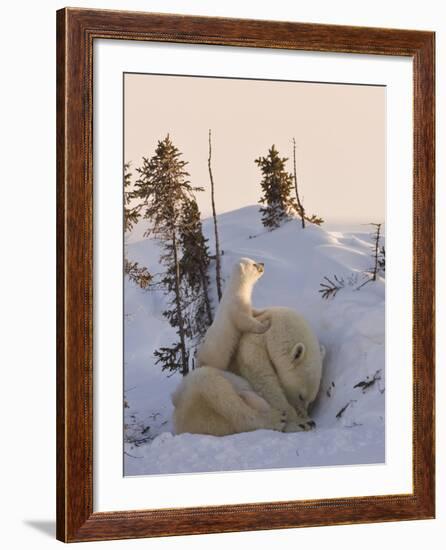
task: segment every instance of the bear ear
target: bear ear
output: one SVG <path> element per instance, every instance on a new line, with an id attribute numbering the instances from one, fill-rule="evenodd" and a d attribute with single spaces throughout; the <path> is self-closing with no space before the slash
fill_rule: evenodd
<path id="1" fill-rule="evenodd" d="M 306 349 L 304 344 L 300 342 L 296 344 L 295 345 L 292 350 L 292 358 L 293 362 L 298 363 L 299 363 L 303 360 L 305 353 Z"/>
<path id="2" fill-rule="evenodd" d="M 321 344 L 320 346 L 320 350 L 321 358 L 323 361 L 326 355 L 326 350 L 325 346 Z"/>

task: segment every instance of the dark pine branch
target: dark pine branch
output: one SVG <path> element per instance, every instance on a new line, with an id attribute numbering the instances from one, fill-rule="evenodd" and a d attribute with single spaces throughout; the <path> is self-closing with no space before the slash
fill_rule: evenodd
<path id="1" fill-rule="evenodd" d="M 343 278 L 338 278 L 337 275 L 334 275 L 334 281 L 325 276 L 324 277 L 325 283 L 320 283 L 321 289 L 317 292 L 321 293 L 323 299 L 334 298 L 341 289 L 345 287 L 345 282 Z"/>

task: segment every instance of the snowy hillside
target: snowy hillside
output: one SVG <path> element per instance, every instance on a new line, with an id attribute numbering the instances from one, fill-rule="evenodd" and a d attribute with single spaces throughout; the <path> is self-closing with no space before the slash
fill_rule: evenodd
<path id="1" fill-rule="evenodd" d="M 223 274 L 227 276 L 238 257 L 246 256 L 265 263 L 265 273 L 254 289 L 253 304 L 259 308 L 276 305 L 294 308 L 307 318 L 327 350 L 320 393 L 310 413 L 318 426 L 314 431 L 288 434 L 264 430 L 223 437 L 183 434 L 178 436 L 173 434 L 170 394 L 182 378 L 180 374 L 169 375 L 154 363 L 153 350 L 175 340 L 174 331 L 162 316 L 166 298 L 161 292 L 147 292 L 125 281 L 125 415 L 127 442 L 125 446 L 125 474 L 129 475 L 351 464 L 384 462 L 385 381 L 384 377 L 385 307 L 385 286 L 382 278 L 356 289 L 367 278 L 363 272 L 372 266 L 372 228 L 367 226 L 331 231 L 325 226 L 310 226 L 302 230 L 298 221 L 292 221 L 269 233 L 262 227 L 257 205 L 219 215 L 220 244 L 223 251 Z M 127 245 L 127 256 L 156 272 L 161 270 L 158 263 L 159 248 L 153 240 L 145 239 Z M 318 291 L 325 275 L 332 279 L 334 275 L 344 280 L 344 286 L 333 299 L 323 300 Z M 213 251 L 212 220 L 205 220 L 202 227 Z M 214 288 L 214 273 L 212 265 L 211 277 Z"/>

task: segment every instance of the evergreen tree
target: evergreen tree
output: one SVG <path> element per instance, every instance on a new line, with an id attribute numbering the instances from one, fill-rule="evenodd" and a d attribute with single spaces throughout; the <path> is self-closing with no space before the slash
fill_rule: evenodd
<path id="1" fill-rule="evenodd" d="M 180 224 L 179 228 L 182 257 L 180 261 L 180 271 L 181 277 L 187 285 L 189 292 L 193 297 L 194 304 L 192 333 L 194 337 L 202 338 L 206 332 L 207 328 L 212 322 L 212 311 L 208 293 L 209 283 L 208 269 L 210 262 L 209 250 L 207 244 L 208 240 L 203 235 L 199 209 L 195 200 L 188 200 L 185 204 L 180 220 Z"/>
<path id="2" fill-rule="evenodd" d="M 324 219 L 318 215 L 312 214 L 311 216 L 307 216 L 306 214 L 305 218 L 306 220 L 311 223 L 319 226 L 323 224 L 324 223 Z"/>
<path id="3" fill-rule="evenodd" d="M 165 268 L 162 280 L 163 287 L 169 298 L 168 307 L 163 314 L 176 330 L 179 340 L 168 347 L 162 347 L 155 351 L 156 363 L 161 363 L 163 370 L 180 371 L 184 376 L 189 370 L 189 359 L 190 353 L 187 342 L 202 334 L 202 324 L 208 326 L 211 317 L 209 300 L 207 296 L 208 277 L 206 272 L 209 260 L 206 242 L 202 234 L 199 210 L 194 197 L 194 192 L 203 189 L 191 186 L 186 169 L 187 162 L 182 160 L 180 152 L 168 136 L 164 140 L 159 141 L 154 155 L 151 159 L 143 158 L 143 166 L 137 170 L 139 175 L 133 195 L 142 201 L 142 216 L 149 221 L 150 225 L 145 235 L 157 238 L 162 245 L 161 263 Z M 198 313 L 196 319 L 192 312 Z"/>
<path id="4" fill-rule="evenodd" d="M 271 146 L 266 157 L 260 157 L 254 161 L 260 168 L 263 177 L 261 183 L 263 194 L 259 202 L 265 206 L 259 208 L 262 215 L 262 222 L 264 226 L 271 230 L 280 226 L 283 222 L 287 220 L 292 212 L 298 212 L 298 207 L 292 193 L 294 189 L 294 179 L 292 175 L 286 171 L 285 164 L 288 158 L 281 158 L 274 145 Z"/>
<path id="5" fill-rule="evenodd" d="M 134 198 L 131 189 L 131 180 L 132 174 L 130 171 L 130 163 L 124 163 L 124 232 L 130 232 L 138 221 L 140 216 L 140 205 L 130 206 Z M 138 264 L 138 262 L 129 261 L 124 255 L 124 272 L 129 278 L 133 282 L 144 289 L 148 287 L 153 278 L 147 268 Z"/>
<path id="6" fill-rule="evenodd" d="M 130 206 L 134 197 L 131 188 L 131 182 L 132 174 L 130 171 L 130 162 L 124 164 L 124 231 L 127 232 L 131 231 L 136 223 L 137 223 L 140 216 L 140 204 L 132 207 Z"/>
<path id="7" fill-rule="evenodd" d="M 143 289 L 147 289 L 152 281 L 153 277 L 145 266 L 140 266 L 138 262 L 133 262 L 124 257 L 124 273 L 128 276 L 131 281 L 139 286 Z"/>

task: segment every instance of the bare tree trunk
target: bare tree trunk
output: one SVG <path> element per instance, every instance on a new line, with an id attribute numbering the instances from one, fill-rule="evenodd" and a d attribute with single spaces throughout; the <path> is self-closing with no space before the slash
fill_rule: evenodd
<path id="1" fill-rule="evenodd" d="M 209 130 L 209 151 L 208 164 L 211 186 L 211 194 L 212 208 L 214 224 L 215 241 L 216 255 L 216 279 L 218 300 L 220 301 L 222 296 L 221 277 L 221 259 L 219 241 L 217 222 L 215 203 L 214 194 L 214 182 L 212 173 L 211 162 L 212 149 L 211 140 L 211 130 Z"/>
<path id="2" fill-rule="evenodd" d="M 207 279 L 206 274 L 201 268 L 200 270 L 200 274 L 202 281 L 203 290 L 204 294 L 206 309 L 209 325 L 211 325 L 213 320 L 212 317 L 212 311 L 209 298 L 208 289 L 208 283 Z"/>
<path id="3" fill-rule="evenodd" d="M 293 139 L 293 156 L 294 174 L 294 178 L 296 198 L 300 216 L 302 224 L 302 228 L 305 228 L 305 212 L 299 196 L 297 180 L 296 159 L 296 142 L 294 136 Z"/>
<path id="4" fill-rule="evenodd" d="M 380 234 L 381 226 L 383 224 L 376 224 L 374 223 L 370 225 L 372 225 L 376 227 L 376 231 L 374 236 L 375 240 L 375 249 L 373 259 L 374 257 L 374 265 L 372 281 L 376 281 L 377 273 L 378 273 L 379 247 Z"/>
<path id="5" fill-rule="evenodd" d="M 186 350 L 185 336 L 184 321 L 181 308 L 180 285 L 180 277 L 178 256 L 176 232 L 175 228 L 173 228 L 172 235 L 172 243 L 174 259 L 175 275 L 175 302 L 177 311 L 181 354 L 182 368 L 181 372 L 184 377 L 189 372 L 187 351 Z"/>

